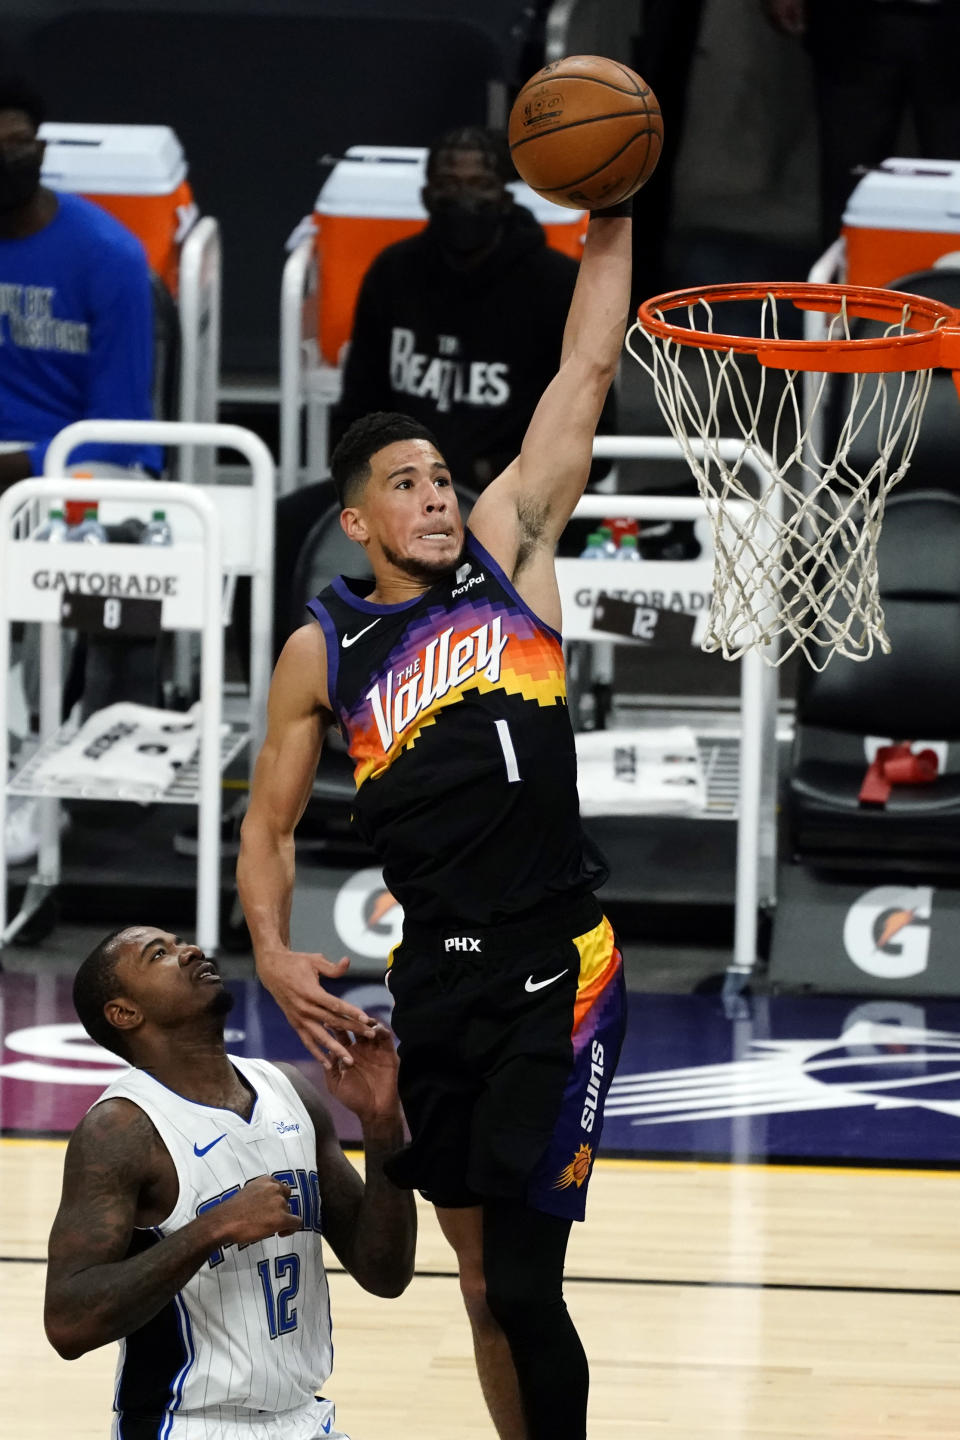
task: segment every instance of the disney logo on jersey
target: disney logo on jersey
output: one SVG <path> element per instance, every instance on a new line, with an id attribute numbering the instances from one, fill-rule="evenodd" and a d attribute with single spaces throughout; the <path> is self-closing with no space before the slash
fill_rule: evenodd
<path id="1" fill-rule="evenodd" d="M 500 680 L 501 658 L 509 637 L 503 634 L 501 617 L 497 616 L 451 644 L 456 627 L 450 626 L 426 646 L 422 658 L 397 672 L 390 671 L 383 682 L 378 683 L 367 692 L 380 740 L 385 754 L 417 718 L 425 714 L 452 690 L 481 675 L 494 685 Z M 403 681 L 395 688 L 396 677 Z"/>
<path id="2" fill-rule="evenodd" d="M 299 1133 L 301 1127 L 299 1123 L 293 1122 L 276 1121 L 275 1128 L 278 1134 L 283 1135 L 291 1133 Z"/>

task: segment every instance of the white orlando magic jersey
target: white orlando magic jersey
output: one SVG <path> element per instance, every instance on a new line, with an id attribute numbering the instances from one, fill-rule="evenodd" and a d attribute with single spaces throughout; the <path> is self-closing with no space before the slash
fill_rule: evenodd
<path id="1" fill-rule="evenodd" d="M 257 1095 L 249 1122 L 231 1111 L 187 1101 L 141 1070 L 132 1069 L 110 1085 L 100 1100 L 128 1098 L 149 1116 L 174 1162 L 180 1193 L 172 1213 L 154 1229 L 135 1231 L 131 1253 L 141 1252 L 236 1193 L 249 1180 L 267 1173 L 291 1186 L 291 1208 L 303 1218 L 303 1228 L 291 1236 L 273 1236 L 246 1246 L 229 1244 L 215 1251 L 183 1288 L 153 1319 L 121 1343 L 114 1407 L 121 1414 L 124 1437 L 154 1420 L 211 1411 L 215 1406 L 276 1413 L 309 1405 L 331 1371 L 332 1351 L 328 1288 L 321 1254 L 321 1216 L 314 1126 L 292 1084 L 276 1067 L 263 1060 L 230 1059 Z"/>

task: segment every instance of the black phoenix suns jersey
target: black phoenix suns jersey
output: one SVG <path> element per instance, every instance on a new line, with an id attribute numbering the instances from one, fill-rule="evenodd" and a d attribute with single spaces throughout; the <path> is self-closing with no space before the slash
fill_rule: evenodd
<path id="1" fill-rule="evenodd" d="M 326 634 L 330 702 L 356 768 L 355 823 L 383 866 L 385 882 L 410 919 L 422 924 L 471 923 L 480 926 L 505 921 L 559 897 L 569 898 L 600 886 L 608 873 L 600 857 L 587 848 L 579 820 L 574 739 L 567 710 L 561 637 L 528 609 L 498 564 L 469 533 L 460 566 L 413 601 L 383 606 L 364 599 L 374 582 L 339 578 L 308 606 Z"/>

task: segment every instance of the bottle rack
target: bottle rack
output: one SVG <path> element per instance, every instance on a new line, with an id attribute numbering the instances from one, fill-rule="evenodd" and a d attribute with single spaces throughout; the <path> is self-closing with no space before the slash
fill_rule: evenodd
<path id="1" fill-rule="evenodd" d="M 38 863 L 19 913 L 7 923 L 7 863 L 0 845 L 0 946 L 10 942 L 48 900 L 61 880 L 58 804 L 64 798 L 128 801 L 144 797 L 124 786 L 88 788 L 82 782 L 47 784 L 36 773 L 44 759 L 66 744 L 73 732 L 61 723 L 60 606 L 64 590 L 36 580 L 51 569 L 51 553 L 62 548 L 32 539 L 50 505 L 72 495 L 96 500 L 101 507 L 164 508 L 174 515 L 174 544 L 160 547 L 131 545 L 71 546 L 64 565 L 67 588 L 95 593 L 107 566 L 111 576 L 136 577 L 142 589 L 160 589 L 160 628 L 200 634 L 200 738 L 196 757 L 156 800 L 198 806 L 197 942 L 211 954 L 219 948 L 221 774 L 246 746 L 251 770 L 263 738 L 272 653 L 274 463 L 261 439 L 241 427 L 200 423 L 82 421 L 63 430 L 48 447 L 45 477 L 18 482 L 0 497 L 0 775 L 6 776 L 9 761 L 6 719 L 12 621 L 39 622 L 41 639 L 40 747 L 13 778 L 0 786 L 0 834 L 6 821 L 7 794 L 39 796 L 41 827 Z M 251 464 L 251 485 L 181 484 L 137 478 L 62 478 L 72 448 L 94 440 L 102 443 L 224 448 L 238 450 Z M 251 630 L 249 715 L 245 722 L 223 726 L 223 632 L 236 575 L 251 576 Z"/>

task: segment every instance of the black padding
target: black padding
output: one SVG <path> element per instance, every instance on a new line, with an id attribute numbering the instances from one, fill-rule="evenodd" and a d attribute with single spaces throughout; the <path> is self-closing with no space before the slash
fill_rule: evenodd
<path id="1" fill-rule="evenodd" d="M 803 666 L 798 681 L 796 734 L 788 786 L 791 839 L 795 853 L 806 860 L 834 863 L 870 859 L 870 864 L 960 868 L 960 497 L 938 492 L 895 494 L 888 503 L 879 549 L 879 590 L 892 651 L 859 663 L 836 656 L 822 673 Z M 938 779 L 927 785 L 894 786 L 886 806 L 862 806 L 858 796 L 868 766 L 868 736 L 882 740 L 950 742 Z"/>

